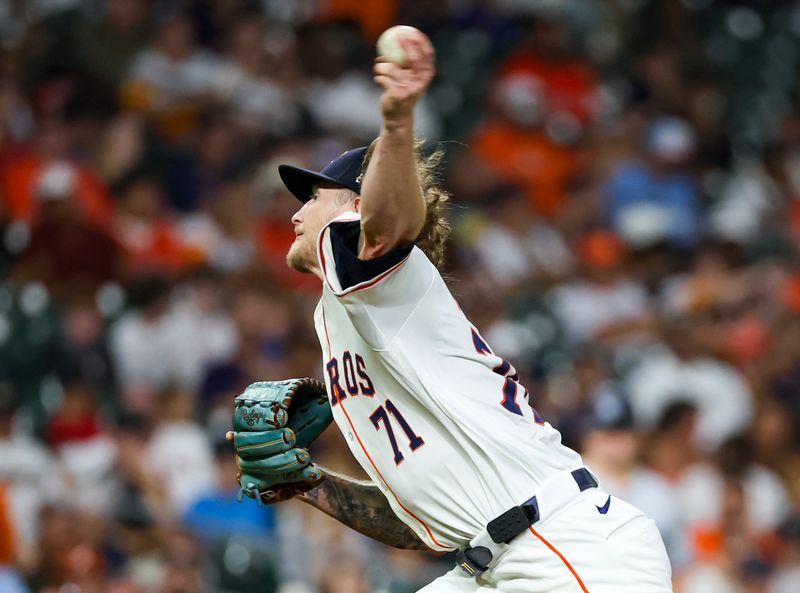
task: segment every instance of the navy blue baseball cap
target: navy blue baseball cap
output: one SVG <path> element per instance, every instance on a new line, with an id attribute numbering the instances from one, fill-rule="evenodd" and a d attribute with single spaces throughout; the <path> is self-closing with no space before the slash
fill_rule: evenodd
<path id="1" fill-rule="evenodd" d="M 303 203 L 307 202 L 311 196 L 313 186 L 321 182 L 328 182 L 351 190 L 359 195 L 361 191 L 361 171 L 368 146 L 348 150 L 332 161 L 328 165 L 318 172 L 290 165 L 283 164 L 278 167 L 279 174 L 283 182 L 289 191 Z"/>

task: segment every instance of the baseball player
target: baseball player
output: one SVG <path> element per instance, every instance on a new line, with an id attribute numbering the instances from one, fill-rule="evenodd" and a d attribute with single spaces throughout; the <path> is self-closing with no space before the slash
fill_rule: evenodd
<path id="1" fill-rule="evenodd" d="M 670 568 L 661 538 L 653 522 L 634 507 L 604 492 L 577 453 L 561 444 L 559 433 L 536 413 L 512 365 L 496 355 L 460 309 L 438 271 L 446 228 L 439 215 L 446 197 L 431 181 L 429 162 L 417 155 L 412 129 L 414 107 L 434 75 L 434 51 L 426 35 L 417 32 L 403 41 L 409 59 L 402 66 L 377 59 L 374 78 L 383 90 L 380 102 L 383 122 L 379 137 L 371 146 L 347 151 L 319 172 L 283 165 L 278 170 L 288 190 L 304 204 L 291 219 L 297 236 L 286 258 L 290 268 L 319 277 L 323 292 L 313 317 L 324 357 L 324 375 L 330 409 L 351 450 L 372 481 L 362 482 L 317 467 L 286 431 L 273 440 L 240 432 L 228 434 L 237 448 L 240 471 L 265 480 L 278 468 L 296 482 L 274 502 L 294 495 L 363 534 L 394 547 L 458 552 L 454 569 L 421 590 L 426 593 L 463 593 L 493 590 L 510 593 L 665 593 L 671 591 Z M 248 412 L 247 422 L 261 415 Z"/>

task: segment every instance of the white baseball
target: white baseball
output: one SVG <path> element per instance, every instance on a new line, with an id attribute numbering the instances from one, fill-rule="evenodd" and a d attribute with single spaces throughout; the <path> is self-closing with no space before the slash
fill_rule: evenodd
<path id="1" fill-rule="evenodd" d="M 415 27 L 404 25 L 396 25 L 384 31 L 380 36 L 377 42 L 377 54 L 389 62 L 401 65 L 405 63 L 407 57 L 404 49 L 400 43 L 400 39 L 412 32 L 419 31 Z"/>

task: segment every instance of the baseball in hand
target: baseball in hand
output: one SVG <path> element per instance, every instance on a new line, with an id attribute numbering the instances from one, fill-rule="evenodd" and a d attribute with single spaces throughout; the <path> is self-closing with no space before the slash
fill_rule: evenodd
<path id="1" fill-rule="evenodd" d="M 407 58 L 413 58 L 416 56 L 407 56 L 406 51 L 400 43 L 401 38 L 408 36 L 409 34 L 422 33 L 414 27 L 406 25 L 396 25 L 384 31 L 380 36 L 377 42 L 377 54 L 387 61 L 401 66 L 405 64 Z"/>

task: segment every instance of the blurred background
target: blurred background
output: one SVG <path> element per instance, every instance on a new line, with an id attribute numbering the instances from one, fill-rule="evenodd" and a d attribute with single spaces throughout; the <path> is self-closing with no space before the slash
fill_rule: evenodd
<path id="1" fill-rule="evenodd" d="M 378 90 L 370 80 L 375 40 L 391 24 L 413 24 L 430 35 L 437 49 L 438 75 L 417 114 L 418 134 L 447 154 L 441 181 L 455 196 L 446 276 L 461 305 L 496 351 L 516 364 L 539 410 L 600 476 L 605 488 L 639 506 L 656 519 L 668 547 L 678 593 L 797 593 L 800 585 L 800 3 L 786 0 L 370 0 L 0 0 L 0 505 L 0 592 L 5 593 L 410 593 L 453 566 L 453 559 L 389 550 L 348 530 L 298 501 L 267 508 L 236 502 L 232 451 L 224 441 L 234 395 L 252 380 L 321 374 L 321 355 L 311 322 L 318 282 L 285 269 L 284 255 L 294 236 L 288 219 L 299 205 L 280 185 L 276 165 L 285 162 L 319 168 L 347 148 L 368 143 L 379 132 Z M 335 427 L 315 443 L 314 457 L 326 466 L 361 476 Z"/>

